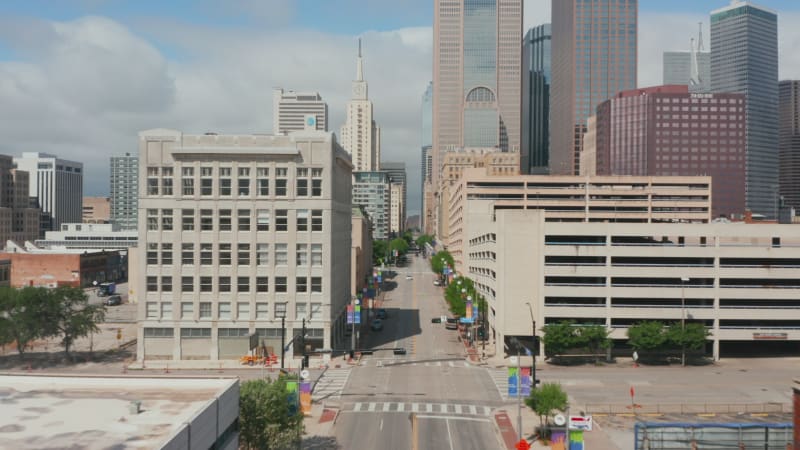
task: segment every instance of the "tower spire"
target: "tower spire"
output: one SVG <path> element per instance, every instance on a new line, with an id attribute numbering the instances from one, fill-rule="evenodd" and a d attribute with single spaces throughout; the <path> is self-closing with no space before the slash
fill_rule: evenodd
<path id="1" fill-rule="evenodd" d="M 699 52 L 703 52 L 704 50 L 703 37 L 703 22 L 699 22 L 699 31 L 698 46 L 697 51 Z"/>
<path id="2" fill-rule="evenodd" d="M 359 38 L 358 43 L 358 47 L 357 70 L 357 74 L 356 81 L 363 81 L 363 66 L 362 57 L 361 42 L 361 38 Z"/>

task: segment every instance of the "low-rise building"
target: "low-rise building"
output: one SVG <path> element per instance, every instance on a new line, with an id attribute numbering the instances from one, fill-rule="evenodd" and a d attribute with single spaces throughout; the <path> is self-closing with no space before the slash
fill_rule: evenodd
<path id="1" fill-rule="evenodd" d="M 37 248 L 31 244 L 24 247 L 19 246 L 9 241 L 6 248 L 6 252 L 0 253 L 0 260 L 9 260 L 11 265 L 10 272 L 10 286 L 17 288 L 30 286 L 54 288 L 60 286 L 89 287 L 96 283 L 118 281 L 127 278 L 127 259 L 117 251 L 95 250 L 52 250 Z"/>
<path id="2" fill-rule="evenodd" d="M 65 448 L 141 448 L 174 450 L 207 449 L 236 450 L 239 444 L 238 422 L 239 412 L 239 380 L 235 378 L 150 378 L 134 377 L 34 375 L 28 374 L 24 376 L 0 375 L 0 387 L 4 400 L 0 405 L 0 428 L 4 430 L 0 442 L 4 448 L 14 449 Z"/>
<path id="3" fill-rule="evenodd" d="M 60 249 L 88 249 L 126 250 L 132 247 L 136 247 L 138 242 L 138 231 L 134 230 L 119 230 L 117 225 L 102 223 L 84 223 L 80 224 L 62 224 L 60 231 L 49 231 L 45 233 L 45 238 L 36 240 L 36 246 L 53 250 Z"/>
<path id="4" fill-rule="evenodd" d="M 578 324 L 599 324 L 607 327 L 613 340 L 619 343 L 626 341 L 627 328 L 641 321 L 658 320 L 667 323 L 684 321 L 703 324 L 711 333 L 711 353 L 715 359 L 739 352 L 795 349 L 800 339 L 800 260 L 796 252 L 800 242 L 800 228 L 793 225 L 726 223 L 668 223 L 558 222 L 548 221 L 548 212 L 543 210 L 499 210 L 472 216 L 465 247 L 465 274 L 475 282 L 477 290 L 487 298 L 489 330 L 500 346 L 506 337 L 531 335 L 532 328 L 539 334 L 544 325 L 570 320 Z"/>

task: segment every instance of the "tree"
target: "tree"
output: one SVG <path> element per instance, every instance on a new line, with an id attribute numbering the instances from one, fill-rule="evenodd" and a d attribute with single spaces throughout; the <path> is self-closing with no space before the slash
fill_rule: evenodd
<path id="1" fill-rule="evenodd" d="M 51 336 L 54 330 L 50 325 L 47 314 L 48 294 L 45 289 L 29 287 L 18 290 L 4 286 L 0 291 L 0 340 L 4 343 L 15 342 L 19 354 L 22 359 L 29 344 L 36 339 Z"/>
<path id="2" fill-rule="evenodd" d="M 433 237 L 430 235 L 424 234 L 419 236 L 416 240 L 416 244 L 420 249 L 424 249 L 426 244 L 430 243 L 431 245 L 433 241 Z"/>
<path id="3" fill-rule="evenodd" d="M 630 327 L 627 332 L 629 345 L 638 352 L 659 352 L 664 350 L 669 344 L 667 334 L 663 324 L 657 321 L 644 321 Z"/>
<path id="4" fill-rule="evenodd" d="M 431 267 L 432 271 L 438 275 L 442 275 L 443 269 L 446 267 L 454 267 L 454 260 L 451 254 L 445 250 L 441 250 L 431 257 Z"/>
<path id="5" fill-rule="evenodd" d="M 414 240 L 412 231 L 408 230 L 406 230 L 402 235 L 402 239 L 404 239 L 409 246 L 412 244 L 413 240 Z"/>
<path id="6" fill-rule="evenodd" d="M 580 340 L 578 336 L 577 329 L 574 325 L 574 321 L 560 321 L 562 322 L 545 325 L 543 329 L 543 340 L 545 347 L 545 353 L 547 357 L 556 357 L 565 353 L 569 350 L 580 346 Z"/>
<path id="7" fill-rule="evenodd" d="M 525 404 L 535 412 L 540 418 L 540 422 L 544 424 L 549 424 L 550 418 L 555 411 L 566 411 L 568 404 L 568 398 L 566 394 L 559 383 L 544 383 L 539 387 L 532 389 L 530 394 L 525 400 Z"/>
<path id="8" fill-rule="evenodd" d="M 274 381 L 270 379 L 256 379 L 243 382 L 240 387 L 240 399 L 239 432 L 241 449 L 266 450 L 291 448 L 303 433 L 303 416 L 299 409 L 295 406 L 290 405 L 290 396 L 287 390 L 285 377 L 280 377 Z"/>
<path id="9" fill-rule="evenodd" d="M 595 358 L 595 362 L 597 362 L 597 356 L 600 350 L 605 350 L 609 348 L 612 343 L 609 337 L 610 332 L 604 325 L 588 325 L 579 327 L 578 333 L 581 341 L 581 346 L 585 346 Z"/>
<path id="10" fill-rule="evenodd" d="M 389 242 L 381 240 L 375 240 L 372 245 L 373 253 L 372 260 L 375 265 L 380 265 L 385 262 L 385 260 L 388 254 Z"/>
<path id="11" fill-rule="evenodd" d="M 695 351 L 701 350 L 705 347 L 707 339 L 711 336 L 710 331 L 706 329 L 704 325 L 699 323 L 687 323 L 683 328 L 680 323 L 675 323 L 668 328 L 666 334 L 669 345 L 678 348 L 683 348 Z"/>
<path id="12" fill-rule="evenodd" d="M 408 252 L 409 246 L 407 242 L 402 238 L 396 238 L 389 243 L 389 250 L 392 252 L 397 251 L 397 257 L 405 254 Z"/>
<path id="13" fill-rule="evenodd" d="M 82 289 L 75 287 L 60 287 L 48 293 L 48 305 L 46 313 L 53 330 L 46 330 L 48 335 L 61 335 L 66 357 L 71 357 L 70 350 L 76 339 L 98 331 L 97 323 L 103 320 L 105 311 L 103 305 L 89 305 L 88 297 Z"/>

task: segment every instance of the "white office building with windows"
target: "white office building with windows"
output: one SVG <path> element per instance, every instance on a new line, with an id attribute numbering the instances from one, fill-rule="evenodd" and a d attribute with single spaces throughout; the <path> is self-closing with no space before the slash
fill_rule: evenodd
<path id="1" fill-rule="evenodd" d="M 50 216 L 50 223 L 47 230 L 59 230 L 62 223 L 82 223 L 83 205 L 83 163 L 62 159 L 52 154 L 33 152 L 23 152 L 21 157 L 14 157 L 14 164 L 17 169 L 29 172 L 29 196 L 37 198 L 41 211 Z"/>
<path id="2" fill-rule="evenodd" d="M 352 163 L 332 133 L 311 130 L 295 132 L 287 136 L 249 135 L 187 135 L 175 130 L 157 129 L 139 133 L 139 172 L 142 179 L 139 206 L 139 254 L 136 278 L 130 282 L 139 293 L 138 328 L 138 360 L 214 360 L 237 359 L 249 352 L 250 335 L 257 334 L 259 344 L 272 354 L 280 354 L 282 323 L 285 319 L 286 343 L 299 333 L 304 319 L 307 330 L 306 344 L 313 350 L 336 348 L 344 339 L 346 305 L 350 302 L 350 264 L 333 264 L 350 258 Z M 288 351 L 287 358 L 299 357 L 299 345 Z M 286 367 L 299 364 L 288 361 Z"/>

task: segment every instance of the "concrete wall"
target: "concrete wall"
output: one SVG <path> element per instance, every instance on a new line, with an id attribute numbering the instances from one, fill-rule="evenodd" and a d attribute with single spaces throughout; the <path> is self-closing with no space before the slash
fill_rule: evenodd
<path id="1" fill-rule="evenodd" d="M 174 346 L 174 338 L 147 338 L 144 343 L 145 354 L 144 355 L 144 359 L 153 360 L 172 359 Z"/>
<path id="2" fill-rule="evenodd" d="M 238 360 L 241 356 L 247 355 L 249 350 L 249 340 L 248 336 L 243 338 L 228 338 L 218 339 L 218 345 L 219 351 L 218 355 L 219 359 L 234 359 Z"/>
<path id="3" fill-rule="evenodd" d="M 203 409 L 182 425 L 166 442 L 161 448 L 165 450 L 189 450 L 215 448 L 221 448 L 233 450 L 238 448 L 238 432 L 229 437 L 229 441 L 225 443 L 217 441 L 225 431 L 239 417 L 239 380 L 233 380 L 231 384 L 223 391 L 217 394 L 216 398 L 205 404 Z M 223 447 L 213 447 L 216 445 L 226 445 Z"/>
<path id="4" fill-rule="evenodd" d="M 180 340 L 180 349 L 181 359 L 186 360 L 197 360 L 210 359 L 210 355 L 212 348 L 212 339 L 185 338 Z"/>

